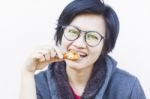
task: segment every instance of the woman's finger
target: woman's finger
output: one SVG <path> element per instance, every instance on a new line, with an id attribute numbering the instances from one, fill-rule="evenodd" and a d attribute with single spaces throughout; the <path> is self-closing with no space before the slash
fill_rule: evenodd
<path id="1" fill-rule="evenodd" d="M 56 46 L 54 48 L 58 56 L 58 57 L 62 59 L 63 58 L 63 54 L 60 49 Z"/>

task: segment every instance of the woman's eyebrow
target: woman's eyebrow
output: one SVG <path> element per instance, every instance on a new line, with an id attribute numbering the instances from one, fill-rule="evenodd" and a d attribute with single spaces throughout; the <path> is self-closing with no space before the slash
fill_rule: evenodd
<path id="1" fill-rule="evenodd" d="M 83 30 L 78 27 L 79 26 L 73 25 L 69 25 L 72 26 L 81 31 L 86 32 L 96 32 L 100 34 L 100 32 L 93 30 Z"/>

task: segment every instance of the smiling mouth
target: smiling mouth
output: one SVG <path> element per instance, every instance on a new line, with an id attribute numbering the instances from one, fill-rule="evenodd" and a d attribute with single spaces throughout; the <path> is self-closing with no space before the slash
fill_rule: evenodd
<path id="1" fill-rule="evenodd" d="M 72 51 L 77 53 L 78 54 L 80 58 L 78 59 L 83 58 L 84 58 L 88 56 L 88 54 L 84 52 L 73 50 L 70 49 L 69 51 Z"/>
<path id="2" fill-rule="evenodd" d="M 84 57 L 83 58 L 87 56 L 87 54 L 83 55 L 80 55 L 80 57 Z"/>

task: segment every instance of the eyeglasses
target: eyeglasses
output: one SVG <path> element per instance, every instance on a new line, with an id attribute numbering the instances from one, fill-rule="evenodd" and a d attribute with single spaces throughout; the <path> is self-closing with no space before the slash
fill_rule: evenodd
<path id="1" fill-rule="evenodd" d="M 104 36 L 103 36 L 99 33 L 95 31 L 83 31 L 78 28 L 78 27 L 70 25 L 66 26 L 63 26 L 64 32 L 64 36 L 67 40 L 72 41 L 74 41 L 80 37 L 81 32 L 84 32 L 85 33 L 84 38 L 84 39 L 87 44 L 88 45 L 92 47 L 96 46 L 100 43 L 103 38 L 104 40 Z"/>

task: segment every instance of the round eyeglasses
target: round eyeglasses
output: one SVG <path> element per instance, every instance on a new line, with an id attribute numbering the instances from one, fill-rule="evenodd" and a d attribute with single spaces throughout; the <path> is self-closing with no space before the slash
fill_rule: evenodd
<path id="1" fill-rule="evenodd" d="M 64 32 L 64 36 L 67 40 L 72 41 L 74 41 L 80 37 L 81 32 L 84 32 L 84 34 L 85 32 L 84 39 L 87 44 L 88 45 L 92 47 L 96 46 L 100 43 L 103 38 L 104 40 L 104 36 L 103 36 L 99 33 L 95 31 L 83 31 L 77 27 L 75 26 L 69 25 L 67 26 L 63 26 Z"/>

